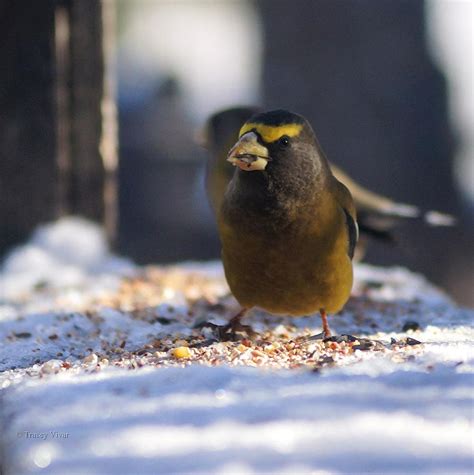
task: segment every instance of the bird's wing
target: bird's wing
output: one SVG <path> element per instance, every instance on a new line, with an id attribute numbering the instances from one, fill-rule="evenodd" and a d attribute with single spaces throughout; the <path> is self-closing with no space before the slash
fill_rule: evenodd
<path id="1" fill-rule="evenodd" d="M 331 169 L 336 179 L 343 183 L 351 192 L 355 205 L 358 211 L 390 217 L 419 217 L 419 209 L 415 206 L 402 203 L 397 203 L 386 197 L 371 191 L 358 184 L 352 179 L 342 170 L 331 163 Z"/>
<path id="2" fill-rule="evenodd" d="M 343 210 L 346 218 L 346 224 L 348 232 L 349 241 L 348 252 L 349 257 L 352 259 L 354 255 L 354 251 L 359 237 L 359 231 L 356 216 L 356 211 L 353 199 L 347 187 L 336 179 L 334 179 L 334 195 L 337 202 Z"/>
<path id="3" fill-rule="evenodd" d="M 376 193 L 363 187 L 348 176 L 343 170 L 331 163 L 331 170 L 336 178 L 345 185 L 351 192 L 358 214 L 360 228 L 369 234 L 378 237 L 384 237 L 389 234 L 390 230 L 395 227 L 398 222 L 404 219 L 420 219 L 430 226 L 452 226 L 456 224 L 456 218 L 451 215 L 431 210 L 426 211 L 420 210 L 417 206 L 404 203 L 396 202 L 385 196 Z M 379 234 L 382 232 L 383 236 Z"/>

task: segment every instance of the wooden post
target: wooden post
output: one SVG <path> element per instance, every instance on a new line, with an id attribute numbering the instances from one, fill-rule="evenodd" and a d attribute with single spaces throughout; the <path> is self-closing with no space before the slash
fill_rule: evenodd
<path id="1" fill-rule="evenodd" d="M 48 1 L 41 2 L 8 0 L 0 3 L 0 250 L 25 238 L 36 224 L 53 219 L 57 213 L 55 209 L 57 169 L 56 165 L 55 100 L 54 66 L 55 62 L 54 47 L 54 2 Z"/>
<path id="2" fill-rule="evenodd" d="M 114 33 L 114 2 L 110 0 L 5 0 L 0 7 L 0 251 L 26 238 L 37 224 L 68 214 L 80 215 L 105 225 L 109 236 L 114 237 L 116 226 L 116 185 L 115 172 L 117 165 L 116 118 L 112 69 Z"/>

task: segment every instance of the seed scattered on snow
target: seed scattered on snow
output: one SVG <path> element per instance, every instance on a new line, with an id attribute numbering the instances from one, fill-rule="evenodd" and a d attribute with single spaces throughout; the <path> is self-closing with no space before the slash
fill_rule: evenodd
<path id="1" fill-rule="evenodd" d="M 408 336 L 405 340 L 407 345 L 413 346 L 414 345 L 419 345 L 423 343 L 413 338 L 409 337 Z"/>
<path id="2" fill-rule="evenodd" d="M 420 325 L 418 322 L 414 321 L 406 321 L 403 326 L 402 328 L 402 332 L 415 331 L 420 330 Z"/>
<path id="3" fill-rule="evenodd" d="M 53 374 L 58 373 L 61 369 L 64 361 L 53 359 L 44 363 L 41 369 L 41 372 L 45 374 Z"/>
<path id="4" fill-rule="evenodd" d="M 389 344 L 391 333 L 407 324 L 405 331 L 415 331 L 414 318 L 419 318 L 421 328 L 432 335 L 441 335 L 446 331 L 436 326 L 446 320 L 446 316 L 433 314 L 433 323 L 428 325 L 422 317 L 428 308 L 421 302 L 381 302 L 364 295 L 351 298 L 339 322 L 346 332 L 354 331 L 356 336 L 344 334 L 327 339 L 315 338 L 320 323 L 319 318 L 297 319 L 270 317 L 261 312 L 254 312 L 245 320 L 256 332 L 251 338 L 238 333 L 235 341 L 220 342 L 214 328 L 198 326 L 200 322 L 216 321 L 220 325 L 226 324 L 235 310 L 235 302 L 229 295 L 221 276 L 215 277 L 196 274 L 188 269 L 149 267 L 138 277 L 122 279 L 119 287 L 99 294 L 89 295 L 81 291 L 76 292 L 82 300 L 73 305 L 63 294 L 58 294 L 55 301 L 59 308 L 79 304 L 78 310 L 58 314 L 51 328 L 32 334 L 19 329 L 7 335 L 7 343 L 23 345 L 22 339 L 34 338 L 38 347 L 30 349 L 34 361 L 39 364 L 31 367 L 14 369 L 1 380 L 21 374 L 36 378 L 45 374 L 62 372 L 99 371 L 108 366 L 135 369 L 145 366 L 161 367 L 172 366 L 184 367 L 190 363 L 204 365 L 258 366 L 277 369 L 290 368 L 326 369 L 332 366 L 348 366 L 377 355 L 401 364 L 425 353 L 425 345 L 406 335 L 396 335 Z M 44 362 L 44 345 L 54 345 L 54 352 L 46 354 L 63 358 Z M 174 288 L 173 306 L 163 300 L 163 288 Z M 389 333 L 371 331 L 374 322 Z M 135 335 L 128 325 L 135 329 L 137 322 L 144 327 Z M 63 331 L 62 322 L 70 322 L 71 327 Z M 83 326 L 80 321 L 87 317 L 87 325 Z M 101 355 L 92 353 L 92 345 Z M 85 355 L 83 359 L 76 359 L 79 354 Z"/>
<path id="5" fill-rule="evenodd" d="M 29 338 L 33 335 L 29 332 L 17 332 L 19 333 L 14 333 L 14 336 L 17 338 L 21 339 L 25 338 Z"/>
<path id="6" fill-rule="evenodd" d="M 180 346 L 187 346 L 190 344 L 185 340 L 177 340 L 175 343 L 175 345 Z"/>
<path id="7" fill-rule="evenodd" d="M 180 359 L 185 359 L 191 357 L 191 352 L 189 348 L 185 346 L 182 346 L 172 349 L 172 354 L 175 358 Z"/>
<path id="8" fill-rule="evenodd" d="M 87 356 L 83 359 L 83 363 L 90 366 L 94 366 L 97 365 L 98 361 L 98 357 L 95 353 L 91 353 L 91 354 Z"/>

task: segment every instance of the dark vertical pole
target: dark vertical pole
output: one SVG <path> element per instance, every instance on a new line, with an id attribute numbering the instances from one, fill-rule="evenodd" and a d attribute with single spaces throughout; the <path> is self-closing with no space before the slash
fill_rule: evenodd
<path id="1" fill-rule="evenodd" d="M 65 214 L 80 215 L 105 225 L 109 237 L 114 238 L 117 218 L 115 169 L 117 165 L 116 117 L 113 76 L 114 12 L 115 3 L 111 0 L 4 0 L 0 5 L 0 251 L 25 238 L 37 224 Z"/>
<path id="2" fill-rule="evenodd" d="M 70 212 L 70 194 L 69 186 L 71 174 L 71 165 L 72 161 L 70 144 L 71 140 L 71 129 L 70 118 L 71 114 L 70 93 L 70 17 L 67 6 L 63 4 L 58 4 L 55 13 L 55 48 L 56 70 L 56 111 L 58 120 L 56 120 L 57 162 L 58 172 L 57 195 L 57 211 L 60 216 L 64 215 Z"/>
<path id="3" fill-rule="evenodd" d="M 56 186 L 57 169 L 56 162 L 56 115 L 55 106 L 54 1 L 12 0 L 0 2 L 0 250 L 25 238 L 35 224 L 55 218 Z"/>
<path id="4" fill-rule="evenodd" d="M 116 245 L 118 236 L 118 162 L 118 115 L 116 103 L 117 86 L 116 79 L 116 59 L 115 48 L 116 26 L 116 0 L 102 0 L 102 44 L 104 68 L 101 111 L 102 115 L 102 130 L 100 146 L 100 151 L 105 170 L 105 180 L 103 193 L 104 205 L 104 223 L 107 234 L 112 245 Z"/>
<path id="5" fill-rule="evenodd" d="M 105 169 L 100 152 L 100 146 L 102 130 L 102 116 L 101 109 L 102 105 L 104 65 L 102 57 L 102 4 L 95 0 L 86 0 L 76 1 L 72 0 L 67 2 L 70 21 L 70 99 L 71 155 L 72 159 L 70 180 L 70 204 L 72 213 L 85 215 L 101 222 L 104 216 L 104 208 L 103 191 L 105 179 Z"/>

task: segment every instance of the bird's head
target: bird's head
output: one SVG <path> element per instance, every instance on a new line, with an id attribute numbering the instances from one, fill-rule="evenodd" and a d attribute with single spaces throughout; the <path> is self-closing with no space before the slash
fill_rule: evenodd
<path id="1" fill-rule="evenodd" d="M 322 168 L 327 168 L 327 164 L 311 127 L 307 120 L 301 116 L 284 110 L 275 110 L 254 115 L 244 123 L 240 130 L 238 140 L 229 152 L 227 160 L 244 172 L 263 172 L 277 181 L 282 180 L 302 179 L 306 174 L 310 178 L 316 177 Z"/>
<path id="2" fill-rule="evenodd" d="M 209 151 L 219 154 L 223 153 L 227 154 L 229 149 L 235 142 L 238 138 L 238 134 L 241 127 L 244 122 L 260 110 L 254 106 L 239 106 L 218 111 L 211 115 L 207 120 L 204 126 L 196 135 L 196 139 L 198 143 Z"/>

